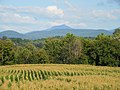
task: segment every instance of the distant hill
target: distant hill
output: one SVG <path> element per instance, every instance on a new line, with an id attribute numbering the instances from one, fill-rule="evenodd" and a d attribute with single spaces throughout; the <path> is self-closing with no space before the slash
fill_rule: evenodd
<path id="1" fill-rule="evenodd" d="M 112 33 L 116 30 L 109 30 L 109 32 L 113 32 Z"/>
<path id="2" fill-rule="evenodd" d="M 24 35 L 15 31 L 9 30 L 1 32 L 0 33 L 0 37 L 7 36 L 9 38 L 23 38 L 24 36 Z"/>
<path id="3" fill-rule="evenodd" d="M 43 38 L 57 36 L 64 36 L 68 33 L 71 33 L 77 36 L 88 37 L 94 37 L 101 33 L 108 34 L 106 35 L 111 35 L 112 33 L 112 32 L 102 29 L 95 29 L 97 30 L 93 29 L 74 29 L 68 26 L 64 25 L 59 25 L 61 26 L 54 26 L 46 30 L 41 31 L 37 31 L 31 32 L 25 34 L 26 36 L 26 38 L 30 39 L 34 39 Z"/>
<path id="4" fill-rule="evenodd" d="M 57 30 L 66 29 L 64 30 L 68 29 L 66 30 L 71 29 L 72 29 L 72 28 L 64 24 L 63 25 L 55 26 L 52 27 L 48 30 Z"/>
<path id="5" fill-rule="evenodd" d="M 45 30 L 41 31 L 35 31 L 23 34 L 18 33 L 18 32 L 7 30 L 9 31 L 0 32 L 0 37 L 5 36 L 9 37 L 10 38 L 17 38 L 32 39 L 37 39 L 50 37 L 59 36 L 64 36 L 68 33 L 71 33 L 77 36 L 88 37 L 94 37 L 101 33 L 108 34 L 106 35 L 111 35 L 113 32 L 107 30 L 101 29 L 74 29 L 68 26 L 64 25 L 59 25 L 61 26 L 55 26 Z"/>

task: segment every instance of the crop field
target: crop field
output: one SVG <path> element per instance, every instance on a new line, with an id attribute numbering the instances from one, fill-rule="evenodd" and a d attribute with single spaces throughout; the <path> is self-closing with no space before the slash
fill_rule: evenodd
<path id="1" fill-rule="evenodd" d="M 18 65 L 4 66 L 0 66 L 0 90 L 120 90 L 120 68 L 118 67 L 108 67 L 85 65 L 66 65 L 60 64 L 62 65 L 48 64 L 33 64 L 26 65 L 28 64 L 24 64 L 22 65 Z"/>

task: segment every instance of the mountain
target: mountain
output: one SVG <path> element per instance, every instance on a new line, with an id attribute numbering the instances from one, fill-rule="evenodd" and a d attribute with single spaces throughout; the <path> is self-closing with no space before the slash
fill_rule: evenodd
<path id="1" fill-rule="evenodd" d="M 17 33 L 19 32 L 12 31 L 8 31 L 0 32 L 0 37 L 5 36 L 9 37 L 10 38 L 17 38 L 32 39 L 37 39 L 50 37 L 59 36 L 64 36 L 68 33 L 71 33 L 77 36 L 88 37 L 94 37 L 101 33 L 108 34 L 106 35 L 111 35 L 112 33 L 112 32 L 107 30 L 101 29 L 74 29 L 66 25 L 61 25 L 57 26 L 54 26 L 48 29 L 41 31 L 35 31 L 23 34 Z"/>
<path id="2" fill-rule="evenodd" d="M 66 29 L 67 30 L 72 29 L 72 28 L 64 24 L 63 25 L 55 26 L 51 27 L 50 30 L 57 30 Z"/>
<path id="3" fill-rule="evenodd" d="M 24 36 L 24 35 L 15 31 L 9 30 L 1 32 L 0 33 L 0 37 L 7 36 L 9 38 L 23 38 Z"/>
<path id="4" fill-rule="evenodd" d="M 112 29 L 114 30 L 109 30 L 109 32 L 113 32 L 112 33 L 116 30 Z"/>
<path id="5" fill-rule="evenodd" d="M 49 37 L 60 36 L 64 36 L 68 33 L 71 33 L 77 36 L 88 37 L 94 37 L 101 33 L 108 34 L 106 35 L 110 35 L 113 33 L 108 31 L 109 30 L 99 29 L 74 29 L 66 25 L 61 25 L 59 26 L 54 26 L 48 29 L 41 31 L 37 31 L 26 33 L 25 35 L 27 39 L 36 39 Z"/>

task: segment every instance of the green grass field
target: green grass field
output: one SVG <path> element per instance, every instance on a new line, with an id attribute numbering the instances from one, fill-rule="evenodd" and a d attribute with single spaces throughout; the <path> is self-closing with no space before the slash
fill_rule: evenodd
<path id="1" fill-rule="evenodd" d="M 24 65 L 1 66 L 0 67 L 0 90 L 120 90 L 120 68 L 118 67 L 104 67 L 100 66 L 82 65 L 65 65 L 45 64 L 27 65 L 23 64 Z"/>

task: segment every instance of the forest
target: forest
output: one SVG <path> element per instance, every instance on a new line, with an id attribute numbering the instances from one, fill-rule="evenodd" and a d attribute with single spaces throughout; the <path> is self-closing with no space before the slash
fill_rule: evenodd
<path id="1" fill-rule="evenodd" d="M 4 65 L 23 64 L 89 64 L 99 66 L 115 66 L 120 67 L 120 30 L 118 27 L 112 35 L 106 35 L 102 33 L 100 34 L 96 37 L 89 38 L 74 36 L 74 35 L 69 33 L 64 36 L 59 36 L 46 38 L 35 40 L 29 40 L 18 38 L 8 38 L 5 36 L 1 38 L 0 39 L 0 65 Z"/>

